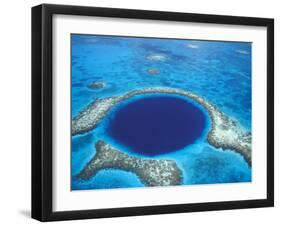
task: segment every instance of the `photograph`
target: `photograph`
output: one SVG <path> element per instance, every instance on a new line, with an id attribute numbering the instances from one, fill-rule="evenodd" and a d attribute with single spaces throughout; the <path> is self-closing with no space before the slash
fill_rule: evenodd
<path id="1" fill-rule="evenodd" d="M 71 168 L 71 191 L 102 189 L 140 189 L 163 186 L 187 186 L 203 186 L 215 184 L 244 183 L 252 183 L 252 43 L 239 41 L 187 39 L 89 34 L 70 33 L 71 64 L 71 160 L 69 164 Z"/>

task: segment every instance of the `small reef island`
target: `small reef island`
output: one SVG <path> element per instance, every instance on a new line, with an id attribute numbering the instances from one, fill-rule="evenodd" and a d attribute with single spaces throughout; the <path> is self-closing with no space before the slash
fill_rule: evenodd
<path id="1" fill-rule="evenodd" d="M 177 95 L 197 103 L 207 111 L 211 121 L 211 127 L 207 134 L 207 142 L 216 148 L 232 150 L 240 154 L 251 167 L 251 133 L 246 131 L 235 121 L 222 112 L 214 105 L 202 97 L 191 92 L 176 88 L 162 87 L 152 87 L 150 88 L 145 88 L 128 92 L 122 95 L 114 96 L 95 100 L 79 113 L 72 121 L 72 136 L 81 135 L 86 133 L 95 129 L 114 107 L 120 103 L 136 96 L 159 94 L 172 95 Z M 145 186 L 155 186 L 178 185 L 182 183 L 182 172 L 174 160 L 168 159 L 154 159 L 136 156 L 131 156 L 103 141 L 101 140 L 96 142 L 96 153 L 94 156 L 76 177 L 78 180 L 86 180 L 94 176 L 102 169 L 119 169 L 135 173 L 138 176 Z"/>

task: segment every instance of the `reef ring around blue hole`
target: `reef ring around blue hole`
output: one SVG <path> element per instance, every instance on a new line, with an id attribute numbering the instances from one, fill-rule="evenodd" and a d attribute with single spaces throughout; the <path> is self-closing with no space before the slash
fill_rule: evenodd
<path id="1" fill-rule="evenodd" d="M 120 105 L 117 109 L 108 124 L 106 130 L 108 134 L 113 140 L 135 152 L 135 153 L 147 156 L 154 156 L 174 152 L 194 143 L 203 133 L 206 126 L 206 115 L 200 107 L 192 101 L 184 99 L 184 98 L 171 95 L 155 95 L 157 96 L 142 97 L 125 104 Z"/>

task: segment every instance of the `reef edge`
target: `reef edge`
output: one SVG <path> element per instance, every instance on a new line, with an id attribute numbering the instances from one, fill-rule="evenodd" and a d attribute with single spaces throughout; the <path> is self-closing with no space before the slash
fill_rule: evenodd
<path id="1" fill-rule="evenodd" d="M 97 174 L 99 170 L 106 169 L 118 169 L 132 172 L 136 174 L 140 179 L 145 186 L 163 186 L 180 185 L 182 182 L 182 172 L 177 166 L 176 162 L 172 160 L 159 159 L 157 160 L 153 159 L 139 158 L 126 154 L 114 148 L 110 145 L 99 139 L 96 144 L 96 153 L 95 155 L 76 177 L 76 179 L 85 180 L 89 179 Z"/>

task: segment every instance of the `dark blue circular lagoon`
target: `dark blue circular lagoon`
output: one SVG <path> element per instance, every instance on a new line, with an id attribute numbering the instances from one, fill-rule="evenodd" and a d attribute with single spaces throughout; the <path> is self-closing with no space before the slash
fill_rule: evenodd
<path id="1" fill-rule="evenodd" d="M 165 95 L 161 96 L 153 96 L 145 97 L 131 101 L 125 104 L 121 104 L 114 113 L 114 115 L 107 125 L 107 133 L 113 140 L 135 152 L 135 153 L 147 156 L 153 156 L 173 152 L 181 149 L 195 142 L 202 134 L 206 125 L 206 114 L 201 107 L 191 101 L 186 100 L 180 97 L 174 96 Z"/>

